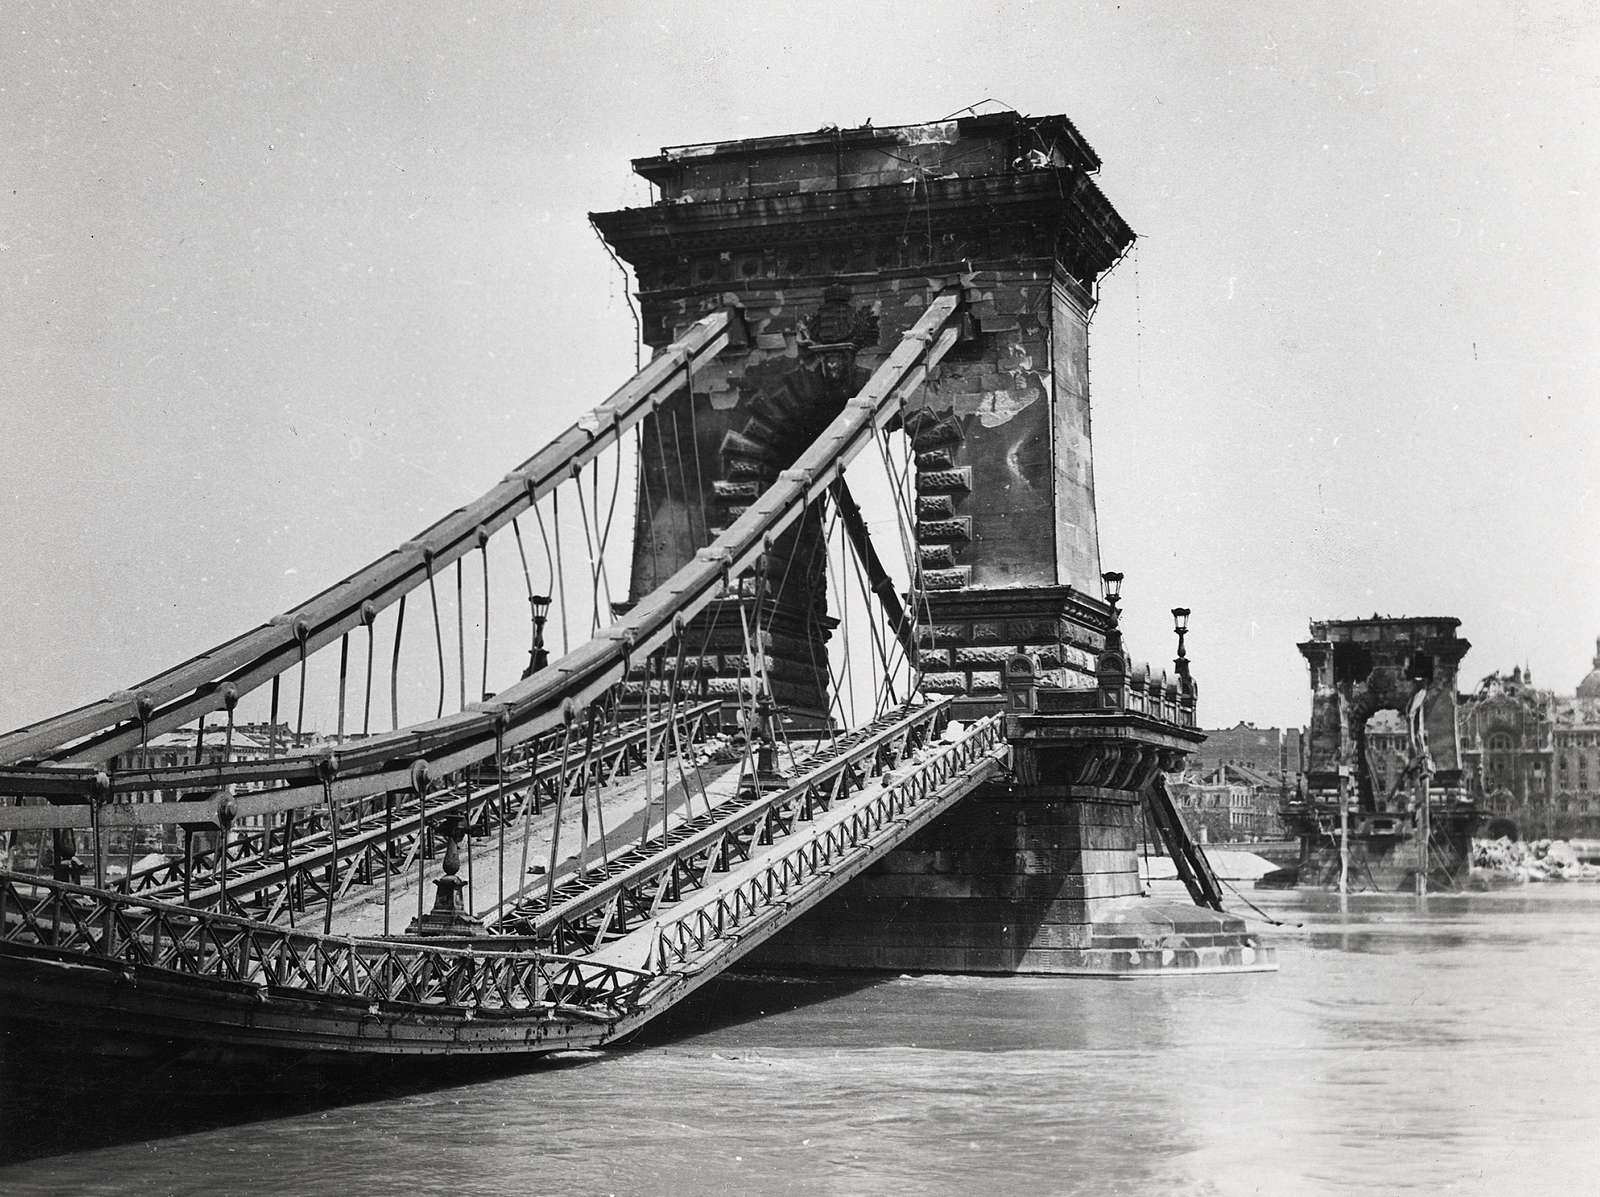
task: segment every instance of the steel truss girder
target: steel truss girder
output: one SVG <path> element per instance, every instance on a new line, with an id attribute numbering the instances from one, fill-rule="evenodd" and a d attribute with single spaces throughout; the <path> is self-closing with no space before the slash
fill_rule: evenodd
<path id="1" fill-rule="evenodd" d="M 190 907 L 207 908 L 222 901 L 224 888 L 230 908 L 243 914 L 242 902 L 253 897 L 268 905 L 268 922 L 275 921 L 287 902 L 297 909 L 306 904 L 300 894 L 308 888 L 324 899 L 328 893 L 327 870 L 335 868 L 333 891 L 337 900 L 354 884 L 376 884 L 385 873 L 403 877 L 414 867 L 419 849 L 427 856 L 428 825 L 449 815 L 466 814 L 473 829 L 511 825 L 523 817 L 525 804 L 533 799 L 529 786 L 551 800 L 561 788 L 563 771 L 559 748 L 554 748 L 488 784 L 467 779 L 421 798 L 413 791 L 402 792 L 391 814 L 381 804 L 361 814 L 353 827 L 341 827 L 336 847 L 326 828 L 292 842 L 288 861 L 283 860 L 281 835 L 267 851 L 229 857 L 226 887 L 217 882 L 213 852 L 209 874 L 197 889 L 191 880 Z M 643 721 L 634 721 L 596 745 L 588 765 L 588 785 L 601 786 L 643 761 L 647 739 L 658 748 L 665 742 L 664 730 L 676 721 L 681 741 L 699 742 L 720 710 L 720 701 L 711 701 L 651 720 L 647 731 Z M 133 892 L 169 902 L 182 899 L 182 862 L 174 862 L 143 874 L 150 882 L 141 886 L 136 875 Z M 569 795 L 584 785 L 585 769 L 582 759 L 568 759 L 564 774 Z"/>
<path id="2" fill-rule="evenodd" d="M 649 975 L 619 966 L 530 952 L 482 952 L 393 941 L 324 936 L 219 913 L 206 912 L 0 870 L 0 955 L 21 955 L 68 961 L 86 957 L 118 964 L 131 971 L 145 969 L 179 973 L 258 991 L 263 999 L 276 992 L 341 1001 L 361 1000 L 380 1006 L 422 1007 L 470 1018 L 476 1013 L 570 1016 L 611 1023 L 634 1009 Z"/>
<path id="3" fill-rule="evenodd" d="M 597 867 L 598 877 L 578 876 L 557 889 L 553 909 L 542 898 L 521 905 L 496 926 L 497 932 L 534 937 L 560 951 L 590 951 L 610 933 L 623 934 L 630 915 L 644 909 L 654 912 L 711 883 L 713 873 L 725 872 L 735 860 L 748 860 L 754 845 L 800 819 L 809 819 L 925 741 L 942 725 L 952 699 L 945 698 L 913 708 L 896 710 L 844 738 L 817 761 L 809 762 L 802 777 L 784 790 L 764 795 L 750 794 L 743 803 L 727 804 L 684 824 L 644 846 L 626 849 Z"/>
<path id="4" fill-rule="evenodd" d="M 707 952 L 725 952 L 730 944 L 754 932 L 757 923 L 782 924 L 797 911 L 792 900 L 815 882 L 841 882 L 875 859 L 916 826 L 924 824 L 953 800 L 948 788 L 959 782 L 959 798 L 998 765 L 998 755 L 1006 750 L 1002 716 L 992 716 L 974 725 L 957 743 L 925 760 L 912 763 L 898 779 L 890 769 L 876 793 L 867 788 L 851 802 L 841 802 L 837 817 L 821 821 L 779 854 L 769 854 L 761 869 L 706 890 L 656 921 L 643 967 L 659 974 L 686 967 L 705 968 Z M 928 802 L 943 795 L 945 802 L 934 806 Z"/>
<path id="5" fill-rule="evenodd" d="M 380 611 L 426 581 L 428 576 L 478 548 L 480 528 L 493 534 L 613 444 L 673 394 L 729 344 L 731 313 L 722 309 L 701 319 L 613 394 L 477 500 L 449 514 L 389 554 L 264 625 L 114 696 L 0 736 L 0 765 L 35 759 L 75 762 L 100 762 L 138 746 L 144 735 L 168 731 L 224 707 L 224 686 L 234 685 L 241 696 L 298 663 L 302 651 L 296 625 L 306 629 L 305 652 L 309 654 L 362 625 L 365 603 Z M 140 721 L 139 698 L 152 704 L 148 718 Z"/>
<path id="6" fill-rule="evenodd" d="M 233 800 L 240 814 L 255 814 L 321 802 L 324 776 L 339 802 L 405 787 L 414 765 L 420 761 L 434 775 L 454 773 L 501 750 L 549 732 L 561 724 L 567 704 L 587 705 L 624 678 L 631 659 L 655 652 L 673 638 L 687 621 L 717 599 L 729 580 L 753 566 L 774 538 L 798 518 L 842 476 L 845 466 L 898 416 L 903 403 L 956 340 L 956 330 L 946 327 L 960 300 L 954 293 L 937 297 L 841 413 L 747 510 L 691 561 L 597 637 L 482 704 L 397 732 L 380 734 L 319 756 L 300 758 L 308 775 L 283 789 Z M 26 729 L 0 739 L 0 762 L 48 746 Z M 114 741 L 126 748 L 137 744 L 137 731 L 107 733 L 92 752 L 70 751 L 76 759 L 100 759 L 120 748 L 101 751 Z M 14 769 L 0 773 L 0 793 L 29 793 Z M 201 712 L 182 699 L 183 718 L 163 723 L 174 727 Z M 219 766 L 217 777 L 226 779 L 227 768 Z M 118 718 L 128 718 L 125 702 Z"/>

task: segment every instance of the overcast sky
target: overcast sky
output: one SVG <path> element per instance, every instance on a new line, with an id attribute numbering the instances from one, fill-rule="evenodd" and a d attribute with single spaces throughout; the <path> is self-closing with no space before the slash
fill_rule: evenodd
<path id="1" fill-rule="evenodd" d="M 126 686 L 294 605 L 483 490 L 627 378 L 635 356 L 623 281 L 588 227 L 585 214 L 649 201 L 628 163 L 667 144 L 936 119 L 991 97 L 1028 114 L 1066 113 L 1105 160 L 1099 184 L 1141 239 L 1105 282 L 1091 333 L 1095 455 L 1104 564 L 1124 572 L 1130 642 L 1138 656 L 1171 657 L 1170 606 L 1190 605 L 1203 723 L 1304 723 L 1310 698 L 1296 645 L 1312 617 L 1454 614 L 1472 643 L 1463 681 L 1528 661 L 1537 681 L 1568 693 L 1588 669 L 1600 628 L 1600 203 L 1600 36 L 1590 3 L 1148 5 L 985 3 L 727 5 L 649 4 L 51 4 L 12 0 L 0 39 L 0 612 L 0 726 L 11 727 Z"/>

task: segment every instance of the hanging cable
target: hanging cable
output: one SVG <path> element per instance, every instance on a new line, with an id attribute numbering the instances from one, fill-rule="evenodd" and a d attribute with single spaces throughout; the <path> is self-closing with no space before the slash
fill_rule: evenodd
<path id="1" fill-rule="evenodd" d="M 282 859 L 285 881 L 285 895 L 291 930 L 295 928 L 295 914 L 299 893 L 298 878 L 291 868 L 291 846 L 294 836 L 295 809 L 291 807 L 285 811 L 285 826 Z"/>
<path id="2" fill-rule="evenodd" d="M 691 498 L 687 482 L 687 476 L 681 449 L 681 440 L 677 412 L 672 414 L 672 426 L 674 446 L 674 455 L 681 491 L 684 496 L 685 510 L 685 518 L 692 546 L 697 549 L 709 543 L 709 530 L 705 520 L 703 494 Z M 696 531 L 694 525 L 694 515 L 697 507 L 700 511 L 702 525 L 706 530 L 704 540 Z"/>
<path id="3" fill-rule="evenodd" d="M 563 727 L 560 770 L 556 798 L 556 805 L 552 827 L 547 883 L 546 912 L 554 911 L 555 876 L 562 815 L 567 788 L 568 756 L 571 726 L 577 714 L 569 698 L 563 702 Z"/>
<path id="4" fill-rule="evenodd" d="M 589 520 L 583 494 L 582 478 L 576 463 L 573 468 L 573 477 L 579 505 L 586 548 L 592 595 L 591 616 L 591 636 L 597 634 L 601 625 L 599 604 L 600 584 L 594 541 L 591 537 Z M 598 460 L 595 464 L 596 481 L 598 476 Z M 598 522 L 598 511 L 595 516 Z"/>
<path id="5" fill-rule="evenodd" d="M 567 611 L 565 600 L 564 577 L 564 566 L 562 561 L 559 516 L 558 491 L 551 491 L 552 511 L 552 523 L 554 534 L 555 556 L 550 568 L 555 582 L 561 616 L 563 644 L 563 654 L 570 652 Z M 535 506 L 535 513 L 538 520 L 542 537 L 546 534 L 542 517 Z M 549 538 L 545 539 L 547 559 L 550 553 Z"/>
<path id="6" fill-rule="evenodd" d="M 442 627 L 432 566 L 433 554 L 431 550 L 426 552 L 427 580 L 430 596 L 436 640 L 439 681 L 436 718 L 442 717 L 446 682 L 444 657 L 442 645 Z"/>
<path id="7" fill-rule="evenodd" d="M 873 617 L 873 597 L 866 584 L 858 550 L 848 554 L 862 599 L 867 624 L 869 647 L 869 659 L 875 659 L 882 670 L 882 686 L 874 685 L 874 719 L 889 708 L 886 699 L 893 700 L 892 681 L 886 648 L 881 639 L 877 622 Z"/>
<path id="8" fill-rule="evenodd" d="M 390 936 L 391 918 L 391 898 L 392 876 L 394 869 L 393 815 L 394 811 L 394 792 L 388 791 L 384 794 L 385 808 L 384 873 L 384 894 L 383 933 L 385 937 Z"/>
<path id="9" fill-rule="evenodd" d="M 686 401 L 689 413 L 691 428 L 691 444 L 696 482 L 697 505 L 700 511 L 704 544 L 709 544 L 711 540 L 706 512 L 706 495 L 701 465 L 701 456 L 695 405 L 693 365 L 692 356 L 686 356 L 685 361 L 686 391 Z"/>
<path id="10" fill-rule="evenodd" d="M 338 820 L 332 793 L 331 779 L 324 777 L 323 782 L 324 797 L 328 814 L 331 843 L 331 854 L 327 869 L 327 899 L 324 913 L 323 928 L 323 935 L 331 934 L 332 917 L 337 887 L 337 865 L 339 857 Z"/>
<path id="11" fill-rule="evenodd" d="M 427 853 L 427 841 L 428 829 L 426 815 L 426 796 L 429 779 L 424 772 L 421 777 L 415 778 L 415 785 L 418 798 L 418 816 L 416 850 L 417 872 L 417 923 L 419 930 L 424 915 L 425 861 Z"/>
<path id="12" fill-rule="evenodd" d="M 504 721 L 497 717 L 495 758 L 497 789 L 498 846 L 498 878 L 497 901 L 494 908 L 497 913 L 502 909 L 506 898 L 505 875 L 505 859 L 507 818 L 504 769 Z"/>
<path id="13" fill-rule="evenodd" d="M 348 633 L 343 633 L 341 639 L 338 708 L 336 742 L 340 743 L 344 740 L 347 677 L 348 667 Z"/>
<path id="14" fill-rule="evenodd" d="M 404 616 L 407 596 L 402 593 L 398 605 L 394 639 L 391 672 L 391 700 L 392 730 L 398 730 L 400 725 L 398 713 L 398 671 L 400 660 Z"/>
<path id="15" fill-rule="evenodd" d="M 580 858 L 581 875 L 587 875 L 586 856 L 587 848 L 588 808 L 587 797 L 591 781 L 592 757 L 598 712 L 596 702 L 590 705 L 580 798 L 583 828 L 584 856 Z M 603 873 L 608 850 L 601 807 L 601 801 L 597 785 L 595 797 L 596 817 L 600 836 L 601 868 Z"/>
<path id="16" fill-rule="evenodd" d="M 591 219 L 590 224 L 600 242 L 618 269 L 623 274 L 624 284 L 624 297 L 629 311 L 634 323 L 636 332 L 634 345 L 635 351 L 635 374 L 642 368 L 641 354 L 642 338 L 642 328 L 639 313 L 633 302 L 632 294 L 629 288 L 627 270 L 601 232 Z"/>
<path id="17" fill-rule="evenodd" d="M 600 554 L 602 566 L 601 582 L 605 588 L 608 618 L 610 618 L 613 601 L 609 586 L 609 574 L 605 567 L 606 557 L 620 490 L 620 477 L 622 469 L 622 447 L 620 438 L 615 448 L 616 461 L 611 498 L 609 502 L 605 527 L 600 537 Z M 596 510 L 598 514 L 598 504 Z"/>
<path id="18" fill-rule="evenodd" d="M 362 622 L 366 628 L 368 645 L 362 733 L 364 739 L 369 734 L 375 643 L 374 627 L 376 615 L 376 606 L 370 600 L 362 604 Z"/>
<path id="19" fill-rule="evenodd" d="M 645 743 L 643 768 L 646 803 L 644 807 L 639 847 L 642 851 L 648 842 L 654 803 L 653 787 L 652 783 L 654 756 L 652 712 L 652 696 L 657 659 L 657 653 L 646 657 L 643 687 L 643 702 Z"/>
<path id="20" fill-rule="evenodd" d="M 458 670 L 459 710 L 464 711 L 466 706 L 465 671 L 464 588 L 464 559 L 458 557 L 455 563 L 455 574 L 457 595 L 458 635 Z"/>
<path id="21" fill-rule="evenodd" d="M 308 629 L 303 621 L 297 621 L 294 629 L 299 643 L 299 680 L 295 742 L 294 746 L 297 752 L 303 744 L 303 722 L 307 676 L 307 645 Z"/>
<path id="22" fill-rule="evenodd" d="M 482 565 L 484 605 L 483 630 L 483 655 L 480 693 L 483 701 L 489 701 L 490 695 L 487 680 L 489 664 L 490 588 L 487 548 L 490 533 L 481 525 L 478 530 L 478 539 Z"/>
<path id="23" fill-rule="evenodd" d="M 849 715 L 847 726 L 853 729 L 858 725 L 858 715 L 855 686 L 855 674 L 851 659 L 851 638 L 848 601 L 848 592 L 844 590 L 838 575 L 845 572 L 845 555 L 847 551 L 841 540 L 838 548 L 839 564 L 837 574 L 833 568 L 831 558 L 832 532 L 838 530 L 839 521 L 837 503 L 829 536 L 830 554 L 828 581 L 840 613 L 840 625 L 842 633 L 843 657 L 841 664 L 841 688 L 847 692 L 849 703 Z"/>
<path id="24" fill-rule="evenodd" d="M 649 485 L 649 474 L 644 455 L 643 422 L 635 426 L 635 443 L 636 465 L 639 481 L 637 502 L 644 515 L 644 529 L 649 546 L 651 565 L 650 581 L 647 586 L 638 583 L 640 592 L 647 593 L 659 585 L 660 577 L 657 540 L 654 523 L 654 502 Z M 636 535 L 638 522 L 636 513 Z"/>

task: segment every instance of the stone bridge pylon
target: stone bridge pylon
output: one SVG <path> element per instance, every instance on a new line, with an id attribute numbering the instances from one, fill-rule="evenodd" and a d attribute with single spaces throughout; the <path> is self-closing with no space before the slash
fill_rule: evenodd
<path id="1" fill-rule="evenodd" d="M 660 197 L 649 207 L 593 215 L 608 244 L 636 271 L 646 344 L 659 348 L 707 311 L 737 308 L 745 334 L 645 427 L 631 594 L 637 599 L 687 561 L 784 471 L 937 296 L 960 296 L 960 339 L 907 402 L 902 428 L 909 440 L 916 488 L 914 610 L 917 667 L 925 692 L 954 696 L 958 718 L 992 715 L 1012 702 L 1013 773 L 980 791 L 764 951 L 767 959 L 831 966 L 1106 973 L 1169 967 L 1255 967 L 1263 963 L 1235 918 L 1141 901 L 1137 859 L 1145 791 L 1195 743 L 1193 680 L 1132 663 L 1122 648 L 1099 554 L 1089 402 L 1088 329 L 1099 283 L 1134 237 L 1093 179 L 1100 159 L 1068 119 L 1000 113 L 926 125 L 840 130 L 666 149 L 633 165 Z M 796 722 L 826 723 L 830 639 L 838 613 L 827 605 L 819 513 L 775 539 L 752 602 L 774 696 Z M 739 622 L 709 611 L 685 632 L 704 697 L 734 692 L 747 668 Z"/>

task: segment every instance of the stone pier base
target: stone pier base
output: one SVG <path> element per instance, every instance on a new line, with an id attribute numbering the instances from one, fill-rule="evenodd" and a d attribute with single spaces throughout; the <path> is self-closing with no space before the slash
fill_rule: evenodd
<path id="1" fill-rule="evenodd" d="M 1134 792 L 1086 786 L 1027 786 L 1000 781 L 976 792 L 748 958 L 757 967 L 1129 977 L 1176 973 L 1275 970 L 1272 949 L 1260 947 L 1241 919 L 1204 908 L 1141 897 L 1137 853 L 1142 830 L 1141 798 Z"/>

